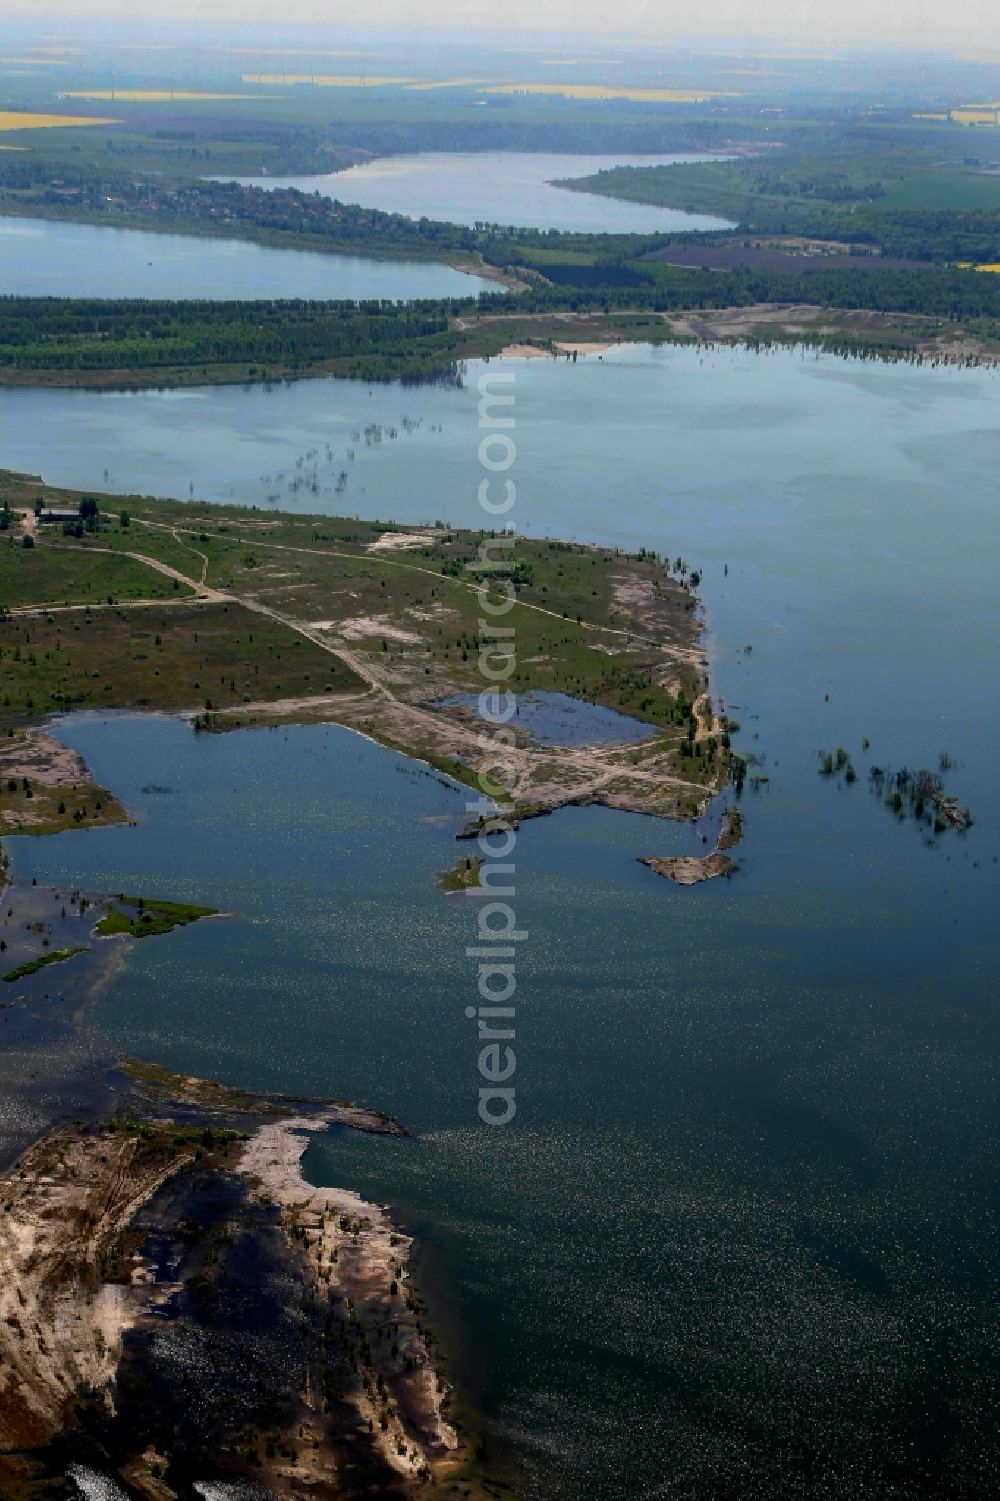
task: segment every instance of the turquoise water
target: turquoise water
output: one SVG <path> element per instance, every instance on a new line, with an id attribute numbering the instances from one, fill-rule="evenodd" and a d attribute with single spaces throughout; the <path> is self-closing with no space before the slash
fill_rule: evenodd
<path id="1" fill-rule="evenodd" d="M 272 298 L 406 300 L 472 296 L 497 289 L 495 283 L 431 262 L 384 260 L 273 248 L 242 241 L 116 229 L 90 225 L 0 216 L 0 295 L 189 299 L 247 299 Z"/>
<path id="2" fill-rule="evenodd" d="M 441 1320 L 461 1331 L 455 1359 L 490 1428 L 527 1466 L 531 1495 L 567 1497 L 954 1497 L 988 1493 L 996 1454 L 989 1410 L 997 1356 L 987 1327 L 998 1210 L 993 1178 L 996 938 L 998 525 L 992 496 L 998 455 L 995 374 L 855 364 L 791 354 L 631 350 L 602 361 L 517 366 L 517 468 L 527 529 L 663 548 L 701 568 L 719 691 L 742 726 L 737 740 L 770 781 L 743 796 L 746 830 L 736 877 L 684 891 L 652 875 L 636 857 L 702 850 L 697 831 L 600 809 L 574 809 L 524 825 L 517 849 L 517 915 L 529 934 L 519 958 L 518 1118 L 505 1132 L 477 1125 L 475 1048 L 464 1008 L 476 999 L 468 944 L 475 905 L 436 892 L 432 875 L 453 862 L 463 794 L 339 728 L 280 729 L 201 738 L 167 719 L 75 720 L 61 732 L 142 818 L 139 826 L 15 844 L 21 874 L 202 900 L 240 914 L 144 945 L 98 1008 L 100 1025 L 123 1046 L 166 1064 L 247 1084 L 352 1095 L 395 1113 L 421 1133 L 418 1142 L 342 1137 L 309 1148 L 309 1173 L 396 1204 L 429 1246 L 428 1277 L 447 1291 Z M 262 454 L 409 411 L 421 424 L 396 440 L 359 448 L 343 508 L 367 514 L 475 519 L 478 430 L 475 391 L 316 384 L 287 390 L 197 394 L 186 429 L 211 494 L 238 491 Z M 103 398 L 3 392 L 8 464 L 47 471 L 101 462 L 83 411 L 120 434 L 116 473 L 146 473 L 145 489 L 171 473 L 159 446 L 183 427 L 173 398 Z M 868 793 L 867 766 L 935 766 L 942 750 L 955 759 L 947 785 L 976 815 L 973 830 L 929 841 Z M 817 776 L 819 750 L 848 747 L 860 772 L 853 788 Z"/>
<path id="3" fill-rule="evenodd" d="M 300 177 L 248 178 L 239 180 L 261 187 L 292 187 L 368 208 L 472 226 L 478 222 L 591 233 L 654 233 L 722 229 L 732 226 L 720 218 L 554 188 L 553 181 L 583 177 L 619 165 L 648 166 L 713 159 L 697 155 L 580 154 L 500 152 L 468 153 L 431 152 L 380 158 L 338 173 Z"/>

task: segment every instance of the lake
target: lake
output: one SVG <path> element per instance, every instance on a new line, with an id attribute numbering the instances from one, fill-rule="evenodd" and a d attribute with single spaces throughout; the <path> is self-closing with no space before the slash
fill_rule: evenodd
<path id="1" fill-rule="evenodd" d="M 475 996 L 473 908 L 434 889 L 434 873 L 452 863 L 464 797 L 432 774 L 335 726 L 198 737 L 168 718 L 73 719 L 59 731 L 140 817 L 138 826 L 11 843 L 20 875 L 204 901 L 238 915 L 141 946 L 97 1007 L 96 1021 L 120 1046 L 169 1066 L 252 1086 L 346 1095 L 394 1112 L 419 1132 L 417 1141 L 329 1136 L 308 1149 L 308 1173 L 396 1205 L 426 1245 L 424 1274 L 463 1385 L 485 1413 L 489 1442 L 508 1446 L 525 1466 L 532 1498 L 738 1497 L 936 1497 L 988 1491 L 996 1354 L 988 1323 L 998 1208 L 993 1172 L 996 941 L 998 524 L 992 496 L 998 456 L 996 373 L 849 362 L 797 352 L 633 348 L 570 365 L 536 360 L 516 365 L 519 519 L 527 530 L 665 550 L 701 568 L 717 689 L 741 724 L 736 742 L 769 780 L 743 795 L 746 835 L 733 879 L 684 890 L 654 876 L 636 857 L 700 851 L 698 831 L 604 809 L 569 809 L 523 826 L 517 848 L 517 914 L 529 935 L 519 954 L 518 1118 L 502 1133 L 477 1125 L 475 1046 L 464 1009 Z M 477 522 L 477 394 L 469 389 L 318 382 L 287 388 L 107 396 L 60 391 L 0 393 L 7 464 L 96 487 L 104 469 L 144 490 L 169 491 L 191 472 L 214 498 L 263 496 L 262 463 L 280 473 L 321 437 L 354 456 L 347 491 L 307 503 L 372 516 Z M 976 816 L 971 831 L 931 837 L 896 819 L 866 785 L 870 765 L 936 767 L 942 750 L 955 761 L 947 785 Z M 819 776 L 819 751 L 847 746 L 860 771 L 853 788 Z M 354 431 L 412 422 L 367 447 Z"/>
<path id="2" fill-rule="evenodd" d="M 495 282 L 431 262 L 371 258 L 275 248 L 238 240 L 154 233 L 40 219 L 0 216 L 0 295 L 173 299 L 249 299 L 271 298 L 407 300 L 473 296 L 498 289 Z"/>
<path id="3" fill-rule="evenodd" d="M 724 219 L 556 188 L 552 181 L 586 176 L 614 166 L 648 166 L 721 159 L 694 154 L 645 155 L 494 152 L 474 153 L 431 152 L 385 157 L 332 174 L 238 179 L 260 187 L 297 188 L 368 208 L 472 226 L 479 222 L 540 229 L 594 233 L 662 233 L 732 228 Z"/>

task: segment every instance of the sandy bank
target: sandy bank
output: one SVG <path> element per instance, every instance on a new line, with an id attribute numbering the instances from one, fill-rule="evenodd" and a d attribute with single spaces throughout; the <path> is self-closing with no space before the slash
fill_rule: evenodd
<path id="1" fill-rule="evenodd" d="M 718 852 L 714 852 L 706 856 L 658 857 L 640 857 L 640 863 L 647 865 L 658 874 L 680 885 L 688 886 L 729 874 L 735 868 L 735 862 L 725 855 Z"/>
<path id="2" fill-rule="evenodd" d="M 0 1182 L 5 1211 L 0 1221 L 0 1448 L 34 1447 L 45 1443 L 61 1430 L 67 1407 L 79 1390 L 105 1390 L 112 1380 L 120 1357 L 122 1335 L 148 1299 L 140 1289 L 103 1282 L 100 1275 L 119 1236 L 156 1189 L 191 1160 L 191 1149 L 141 1159 L 135 1138 L 99 1135 L 93 1138 L 67 1130 L 37 1143 L 21 1160 L 17 1171 Z"/>
<path id="3" fill-rule="evenodd" d="M 412 1240 L 395 1229 L 385 1210 L 367 1202 L 351 1189 L 309 1186 L 301 1174 L 301 1159 L 308 1144 L 308 1134 L 344 1117 L 339 1109 L 316 1116 L 300 1116 L 263 1125 L 248 1143 L 239 1162 L 239 1171 L 257 1187 L 257 1193 L 281 1207 L 283 1220 L 304 1247 L 316 1290 L 369 1353 L 370 1369 L 353 1395 L 360 1424 L 369 1425 L 386 1463 L 407 1479 L 416 1479 L 458 1452 L 459 1437 L 444 1415 L 447 1389 L 435 1370 L 426 1332 L 418 1327 L 416 1304 L 407 1287 Z M 388 1327 L 392 1332 L 391 1342 L 382 1336 Z"/>
<path id="4" fill-rule="evenodd" d="M 502 348 L 498 358 L 542 359 L 549 359 L 553 357 L 550 350 L 529 344 L 521 343 L 513 343 Z"/>

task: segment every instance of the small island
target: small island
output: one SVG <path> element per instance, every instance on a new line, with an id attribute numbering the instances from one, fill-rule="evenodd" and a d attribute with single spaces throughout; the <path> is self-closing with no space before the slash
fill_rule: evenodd
<path id="1" fill-rule="evenodd" d="M 203 919 L 220 915 L 218 911 L 211 907 L 149 899 L 121 894 L 118 898 L 118 905 L 112 907 L 99 921 L 93 931 L 100 937 L 127 935 L 137 939 L 169 933 L 175 928 L 185 926 Z"/>
<path id="2" fill-rule="evenodd" d="M 739 843 L 742 837 L 743 824 L 741 811 L 737 806 L 724 810 L 714 849 L 708 854 L 701 856 L 640 857 L 640 862 L 650 868 L 657 874 L 683 886 L 690 886 L 722 876 L 729 876 L 738 868 L 737 863 L 725 852 Z"/>
<path id="3" fill-rule="evenodd" d="M 12 968 L 2 975 L 3 982 L 11 983 L 35 974 L 51 965 L 62 963 L 85 951 L 81 946 L 59 950 L 49 950 Z"/>
<path id="4" fill-rule="evenodd" d="M 438 877 L 440 888 L 447 893 L 482 890 L 481 871 L 483 860 L 478 857 L 464 857 L 459 859 L 453 867 L 441 873 Z"/>
<path id="5" fill-rule="evenodd" d="M 683 886 L 691 886 L 721 876 L 729 875 L 736 867 L 735 862 L 725 855 L 716 851 L 705 856 L 655 857 L 640 857 L 640 863 L 645 864 L 658 874 Z"/>
<path id="6" fill-rule="evenodd" d="M 909 819 L 937 836 L 949 830 L 965 831 L 972 826 L 973 818 L 969 807 L 960 805 L 956 797 L 945 790 L 945 777 L 954 764 L 950 754 L 945 751 L 939 754 L 937 769 L 904 767 L 895 769 L 876 763 L 869 764 L 867 775 L 868 787 L 874 798 L 901 822 Z M 842 746 L 831 752 L 820 752 L 820 775 L 836 785 L 852 786 L 859 778 L 849 751 Z M 870 747 L 867 738 L 863 743 L 863 752 L 868 753 Z"/>

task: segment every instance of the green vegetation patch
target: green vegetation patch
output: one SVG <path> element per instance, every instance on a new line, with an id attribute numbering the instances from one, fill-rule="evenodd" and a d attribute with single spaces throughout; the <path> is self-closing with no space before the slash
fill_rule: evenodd
<path id="1" fill-rule="evenodd" d="M 69 949 L 51 951 L 24 963 L 6 972 L 2 977 L 4 982 L 13 982 L 34 974 L 51 965 L 67 961 L 79 953 L 86 952 L 86 948 L 77 946 Z"/>
<path id="2" fill-rule="evenodd" d="M 79 603 L 104 604 L 141 599 L 168 599 L 193 593 L 188 586 L 175 587 L 171 579 L 127 556 L 77 547 L 71 548 L 55 545 L 43 537 L 31 547 L 24 547 L 20 536 L 10 533 L 0 539 L 0 610 Z"/>
<path id="3" fill-rule="evenodd" d="M 108 607 L 0 621 L 0 718 L 81 707 L 103 707 L 216 710 L 258 700 L 355 690 L 363 685 L 345 664 L 285 626 L 235 604 L 190 605 L 177 595 L 162 608 Z"/>
<path id="4" fill-rule="evenodd" d="M 204 918 L 218 915 L 217 909 L 205 906 L 148 899 L 121 894 L 119 898 L 120 906 L 113 907 L 98 923 L 95 931 L 100 937 L 127 934 L 135 938 L 165 934 L 178 927 L 185 926 Z"/>
<path id="5" fill-rule="evenodd" d="M 792 149 L 729 160 L 650 167 L 618 167 L 560 184 L 574 190 L 683 210 L 717 215 L 758 233 L 828 238 L 856 246 L 878 246 L 885 255 L 925 262 L 993 260 L 1000 226 L 1000 180 L 973 163 L 941 164 L 939 153 L 919 144 L 920 132 L 877 141 L 847 132 L 833 149 L 820 152 L 803 135 Z"/>
<path id="6" fill-rule="evenodd" d="M 439 875 L 439 883 L 442 890 L 449 893 L 467 890 L 480 889 L 482 885 L 481 874 L 482 859 L 478 857 L 463 857 L 456 862 L 455 866 Z"/>
<path id="7" fill-rule="evenodd" d="M 276 1096 L 261 1096 L 214 1081 L 180 1074 L 155 1063 L 134 1059 L 126 1059 L 120 1069 L 145 1091 L 163 1099 L 175 1101 L 179 1100 L 208 1109 L 265 1115 L 289 1114 L 289 1108 Z"/>
<path id="8" fill-rule="evenodd" d="M 69 786 L 54 785 L 24 776 L 13 776 L 3 772 L 0 776 L 0 832 L 4 835 L 28 833 L 34 836 L 59 833 L 76 828 L 96 827 L 127 822 L 128 814 L 118 800 L 106 790 L 88 781 Z M 5 750 L 14 738 L 0 739 L 0 748 Z"/>

